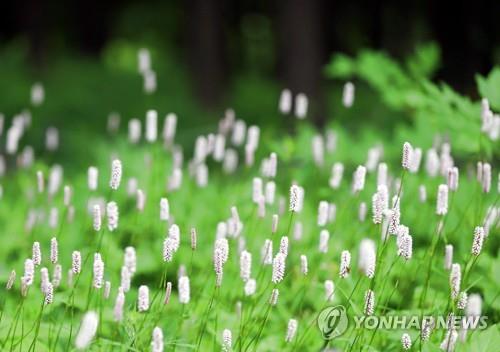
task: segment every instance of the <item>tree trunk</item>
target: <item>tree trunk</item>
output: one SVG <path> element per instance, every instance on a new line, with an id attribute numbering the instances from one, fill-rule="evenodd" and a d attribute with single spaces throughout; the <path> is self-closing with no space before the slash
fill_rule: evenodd
<path id="1" fill-rule="evenodd" d="M 188 36 L 188 56 L 196 93 L 203 104 L 207 107 L 215 107 L 220 100 L 223 92 L 225 75 L 224 38 L 223 25 L 222 2 L 218 0 L 191 0 L 187 2 L 186 11 L 188 15 L 186 22 L 189 27 L 187 30 Z"/>
<path id="2" fill-rule="evenodd" d="M 22 11 L 21 17 L 23 20 L 29 44 L 28 53 L 28 61 L 37 68 L 41 67 L 44 63 L 45 43 L 47 29 L 45 20 L 47 15 L 45 12 L 46 7 L 43 0 L 28 0 L 24 9 L 24 7 L 18 11 Z"/>
<path id="3" fill-rule="evenodd" d="M 321 2 L 309 0 L 277 0 L 280 42 L 279 53 L 282 69 L 282 75 L 285 86 L 293 92 L 294 96 L 301 92 L 306 94 L 309 99 L 309 105 L 308 118 L 313 120 L 317 125 L 322 126 L 325 122 L 325 108 L 322 93 L 322 68 L 323 50 L 321 20 Z"/>

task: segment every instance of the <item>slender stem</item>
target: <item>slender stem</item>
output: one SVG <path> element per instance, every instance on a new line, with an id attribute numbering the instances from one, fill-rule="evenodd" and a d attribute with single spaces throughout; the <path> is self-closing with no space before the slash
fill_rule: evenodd
<path id="1" fill-rule="evenodd" d="M 317 317 L 318 316 L 314 317 L 308 325 L 301 338 L 299 339 L 297 338 L 292 350 L 293 352 L 297 347 L 301 352 L 301 349 L 303 341 L 307 335 L 308 332 L 315 322 L 317 322 Z M 325 302 L 319 311 L 321 311 L 327 307 L 330 303 L 329 299 L 327 298 Z"/>
<path id="2" fill-rule="evenodd" d="M 19 319 L 20 315 L 18 311 L 18 314 L 16 314 L 13 331 L 13 335 L 11 341 L 10 351 L 14 350 L 13 349 L 13 346 L 16 332 Z M 19 310 L 21 311 L 23 308 L 24 299 L 23 299 L 20 306 Z"/>
<path id="3" fill-rule="evenodd" d="M 217 336 L 218 318 L 218 314 L 217 307 L 219 299 L 220 287 L 218 287 L 216 291 L 215 304 L 214 308 L 215 312 L 214 327 L 213 348 L 213 351 L 217 350 L 216 349 Z"/>
<path id="4" fill-rule="evenodd" d="M 11 332 L 15 322 L 18 318 L 19 317 L 19 313 L 23 305 L 25 300 L 24 297 L 23 298 L 16 308 L 16 312 L 15 313 L 16 319 L 15 319 L 10 323 L 8 333 L 3 343 L 2 341 L 2 349 L 6 345 Z"/>
<path id="5" fill-rule="evenodd" d="M 242 304 L 241 309 L 240 317 L 239 330 L 239 334 L 237 343 L 239 343 L 239 349 L 241 352 L 242 346 L 242 330 L 244 314 L 244 307 Z"/>
<path id="6" fill-rule="evenodd" d="M 346 315 L 349 310 L 351 306 L 350 301 L 351 303 L 351 299 L 354 293 L 362 279 L 362 278 L 361 274 L 356 281 L 356 282 L 348 298 L 347 299 L 348 306 L 346 310 Z"/>
<path id="7" fill-rule="evenodd" d="M 269 287 L 270 283 L 268 283 L 262 292 L 258 295 L 257 299 L 252 301 L 247 319 L 242 325 L 242 327 L 240 330 L 240 335 L 238 338 L 237 342 L 244 343 L 240 341 L 244 339 L 245 328 L 250 321 L 252 317 L 257 304 L 261 299 Z M 265 264 L 261 260 L 258 273 L 256 277 L 256 281 L 259 282 L 261 277 L 264 272 Z M 291 228 L 293 222 L 294 212 L 290 212 L 289 221 L 287 226 L 287 230 L 285 236 L 289 235 Z M 270 244 L 268 244 L 265 249 L 265 254 L 266 256 L 269 249 Z M 270 236 L 273 237 L 274 233 Z"/>
<path id="8" fill-rule="evenodd" d="M 399 255 L 395 260 L 393 260 L 387 272 L 384 276 L 387 280 L 384 280 L 382 288 L 380 292 L 380 297 L 383 297 L 384 291 L 385 291 L 386 283 L 394 266 L 399 259 Z M 385 304 L 382 307 L 383 311 L 382 312 L 382 316 L 384 313 L 384 311 L 390 301 L 392 297 L 392 295 L 395 291 L 399 284 L 399 278 L 398 278 L 391 293 L 387 299 Z M 378 329 L 378 325 L 377 325 L 374 330 L 371 336 L 369 344 L 370 346 L 372 342 Z"/>
<path id="9" fill-rule="evenodd" d="M 36 351 L 36 344 L 39 332 L 41 320 L 42 317 L 45 304 L 44 299 L 42 299 L 42 302 L 40 312 L 37 320 L 35 324 L 36 324 L 36 326 L 35 335 L 31 344 L 29 348 L 28 352 L 33 351 L 31 350 Z"/>
<path id="10" fill-rule="evenodd" d="M 244 350 L 245 352 L 251 346 L 254 340 L 256 340 L 255 345 L 255 351 L 257 351 L 258 345 L 259 344 L 261 335 L 268 320 L 270 311 L 272 306 L 270 305 L 272 304 L 268 304 L 265 315 L 264 320 L 260 327 L 258 334 L 253 338 L 252 339 Z"/>
<path id="11" fill-rule="evenodd" d="M 199 332 L 198 331 L 197 344 L 196 351 L 198 351 L 200 347 L 201 341 L 202 341 L 205 330 L 206 321 L 211 310 L 215 295 L 217 287 L 214 284 L 214 290 L 208 304 L 202 317 L 202 323 L 201 321 Z"/>
<path id="12" fill-rule="evenodd" d="M 432 238 L 429 263 L 427 269 L 424 289 L 420 297 L 419 303 L 420 311 L 420 322 L 423 318 L 423 310 L 424 310 L 423 306 L 426 298 L 430 280 L 430 275 L 434 258 L 436 248 L 439 241 L 440 232 L 444 226 L 439 225 L 443 222 L 442 218 L 437 224 L 437 229 L 439 229 L 437 235 Z M 422 339 L 419 339 L 419 347 L 421 352 L 423 343 Z"/>
<path id="13" fill-rule="evenodd" d="M 177 330 L 175 335 L 176 337 L 180 335 L 179 334 L 181 330 L 184 320 L 184 313 L 186 304 L 182 304 L 181 312 L 180 317 L 180 321 L 178 325 Z M 177 344 L 177 340 L 173 347 L 173 352 L 175 352 Z"/>
<path id="14" fill-rule="evenodd" d="M 24 320 L 25 322 L 24 310 L 25 310 L 23 306 L 21 313 L 22 317 L 21 332 L 22 339 L 21 337 L 20 341 L 20 348 L 21 352 L 23 350 L 22 345 L 24 338 Z"/>
<path id="15" fill-rule="evenodd" d="M 162 290 L 158 290 L 153 297 L 149 309 L 145 312 L 142 320 L 139 326 L 139 327 L 138 331 L 142 331 L 142 329 L 149 315 L 156 300 L 160 294 Z M 128 348 L 130 348 L 134 346 L 136 341 L 137 341 L 137 334 L 134 334 L 134 337 Z"/>
<path id="16" fill-rule="evenodd" d="M 292 211 L 290 214 L 289 220 L 286 233 L 286 236 L 290 236 L 289 235 L 291 228 L 293 220 L 293 219 L 295 212 Z"/>

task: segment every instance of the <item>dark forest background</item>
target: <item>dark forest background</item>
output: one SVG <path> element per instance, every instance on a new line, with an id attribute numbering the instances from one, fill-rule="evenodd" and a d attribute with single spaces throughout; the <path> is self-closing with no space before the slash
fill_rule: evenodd
<path id="1" fill-rule="evenodd" d="M 419 42 L 433 40 L 441 46 L 443 64 L 437 78 L 448 82 L 460 91 L 466 92 L 473 87 L 473 74 L 478 73 L 486 74 L 500 56 L 499 1 L 486 1 L 369 1 L 365 2 L 312 0 L 223 1 L 219 0 L 154 1 L 81 0 L 63 1 L 27 0 L 23 1 L 1 1 L 0 44 L 4 45 L 15 39 L 24 38 L 29 46 L 29 63 L 39 69 L 43 69 L 54 52 L 67 51 L 76 55 L 98 56 L 110 40 L 121 37 L 139 39 L 144 36 L 156 40 L 175 50 L 180 59 L 188 64 L 199 97 L 207 104 L 213 104 L 221 100 L 233 72 L 258 68 L 282 81 L 284 86 L 316 96 L 321 96 L 321 70 L 332 52 L 356 53 L 360 48 L 367 47 L 384 50 L 396 57 L 404 56 Z"/>
<path id="2" fill-rule="evenodd" d="M 155 108 L 162 114 L 173 111 L 178 113 L 186 142 L 217 121 L 228 107 L 234 108 L 237 114 L 249 122 L 288 128 L 290 121 L 275 119 L 280 91 L 284 88 L 306 93 L 310 99 L 310 116 L 320 127 L 330 118 L 353 132 L 358 132 L 361 126 L 378 128 L 383 136 L 390 139 L 397 122 L 410 124 L 413 118 L 404 111 L 396 111 L 379 102 L 381 97 L 360 80 L 356 82 L 356 107 L 348 111 L 339 108 L 344 81 L 328 79 L 324 69 L 336 53 L 355 56 L 364 49 L 379 51 L 404 62 L 421 44 L 432 43 L 439 50 L 437 70 L 431 76 L 434 82 L 445 82 L 457 91 L 474 99 L 479 97 L 476 81 L 477 74 L 485 76 L 500 62 L 500 1 L 376 1 L 274 0 L 235 1 L 223 0 L 148 1 L 130 0 L 83 0 L 63 1 L 27 0 L 0 2 L 0 112 L 10 117 L 29 106 L 29 92 L 33 82 L 42 82 L 46 91 L 46 101 L 36 112 L 41 143 L 44 128 L 52 125 L 75 132 L 75 137 L 86 141 L 105 128 L 107 116 L 114 111 L 122 114 L 124 129 L 129 118 L 143 116 L 146 109 Z M 137 50 L 148 47 L 152 54 L 152 64 L 158 79 L 158 90 L 151 96 L 142 95 L 142 79 L 137 72 Z"/>

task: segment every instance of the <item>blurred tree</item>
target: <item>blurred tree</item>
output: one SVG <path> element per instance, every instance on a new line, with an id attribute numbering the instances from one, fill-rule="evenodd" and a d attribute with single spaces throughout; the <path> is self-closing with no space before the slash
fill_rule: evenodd
<path id="1" fill-rule="evenodd" d="M 21 20 L 21 27 L 25 28 L 29 43 L 28 60 L 34 65 L 38 67 L 43 65 L 46 47 L 47 22 L 48 18 L 46 11 L 46 2 L 43 0 L 26 0 L 26 7 L 18 7 L 16 8 L 19 13 L 19 17 Z"/>
<path id="2" fill-rule="evenodd" d="M 500 40 L 500 31 L 497 18 L 500 11 L 500 1 L 470 1 L 456 2 L 451 7 L 449 3 L 438 1 L 428 1 L 428 7 L 429 21 L 433 32 L 442 49 L 444 64 L 440 73 L 440 77 L 449 82 L 462 91 L 475 92 L 475 86 L 471 84 L 475 73 L 486 74 L 490 70 L 493 63 L 493 50 Z"/>
<path id="3" fill-rule="evenodd" d="M 300 0 L 276 0 L 278 10 L 278 24 L 279 36 L 278 47 L 280 59 L 282 66 L 282 74 L 286 87 L 290 88 L 294 94 L 301 92 L 306 93 L 310 101 L 309 115 L 321 126 L 325 120 L 325 109 L 322 91 L 322 74 L 324 41 L 322 37 L 321 14 L 322 9 L 320 1 Z"/>
<path id="4" fill-rule="evenodd" d="M 324 100 L 322 96 L 322 68 L 331 52 L 345 52 L 352 55 L 366 47 L 384 50 L 399 58 L 403 58 L 420 42 L 437 41 L 443 52 L 443 65 L 437 76 L 462 91 L 474 92 L 474 73 L 486 74 L 500 57 L 500 29 L 497 18 L 500 11 L 500 2 L 496 0 L 453 2 L 410 0 L 405 1 L 375 0 L 369 2 L 353 1 L 348 2 L 321 0 L 188 0 L 184 1 L 140 0 L 75 0 L 71 2 L 60 0 L 26 0 L 21 2 L 0 1 L 0 50 L 12 43 L 26 46 L 29 60 L 34 68 L 42 66 L 46 55 L 89 54 L 97 56 L 112 39 L 124 39 L 148 44 L 162 42 L 156 49 L 182 53 L 181 60 L 188 62 L 198 96 L 206 106 L 217 106 L 227 89 L 226 78 L 253 70 L 274 79 L 272 69 L 276 67 L 283 86 L 289 86 L 295 93 L 304 92 L 311 98 L 310 115 L 321 123 L 325 114 Z"/>
<path id="5" fill-rule="evenodd" d="M 220 100 L 223 92 L 226 71 L 225 44 L 223 27 L 224 19 L 222 2 L 218 0 L 190 0 L 185 3 L 186 7 L 187 19 L 186 23 L 188 35 L 188 60 L 192 69 L 192 74 L 195 84 L 196 91 L 203 104 L 208 107 L 215 107 Z"/>
<path id="6" fill-rule="evenodd" d="M 73 21 L 74 31 L 76 35 L 76 42 L 81 52 L 91 54 L 99 54 L 108 39 L 108 34 L 113 25 L 111 16 L 116 8 L 115 0 L 77 0 L 72 2 L 75 5 L 71 7 Z M 30 0 L 33 1 L 44 1 L 42 0 Z"/>

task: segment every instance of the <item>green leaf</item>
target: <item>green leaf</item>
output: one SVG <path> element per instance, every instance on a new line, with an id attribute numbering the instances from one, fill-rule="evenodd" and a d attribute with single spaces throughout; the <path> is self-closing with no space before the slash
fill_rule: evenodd
<path id="1" fill-rule="evenodd" d="M 457 348 L 457 352 L 463 351 L 486 352 L 497 351 L 500 343 L 500 325 L 496 324 L 488 328 L 488 329 L 480 331 L 468 332 L 468 342 L 464 344 L 458 344 Z"/>
<path id="2" fill-rule="evenodd" d="M 442 352 L 442 351 L 438 345 L 435 345 L 430 342 L 425 342 L 427 343 L 423 344 L 422 351 L 425 352 Z"/>
<path id="3" fill-rule="evenodd" d="M 408 58 L 406 65 L 411 74 L 417 77 L 429 78 L 435 73 L 439 66 L 441 57 L 441 54 L 439 46 L 436 43 L 432 42 L 430 43 L 426 43 L 421 45 L 416 48 L 414 55 Z"/>
<path id="4" fill-rule="evenodd" d="M 479 91 L 481 96 L 488 99 L 491 107 L 496 110 L 500 110 L 500 67 L 495 67 L 489 74 L 486 78 L 479 75 L 476 76 L 476 80 L 478 85 Z"/>
<path id="5" fill-rule="evenodd" d="M 338 78 L 347 78 L 354 73 L 355 65 L 355 60 L 354 60 L 346 55 L 342 54 L 338 54 L 333 56 L 331 61 L 329 65 L 327 65 L 325 70 L 327 77 Z"/>

